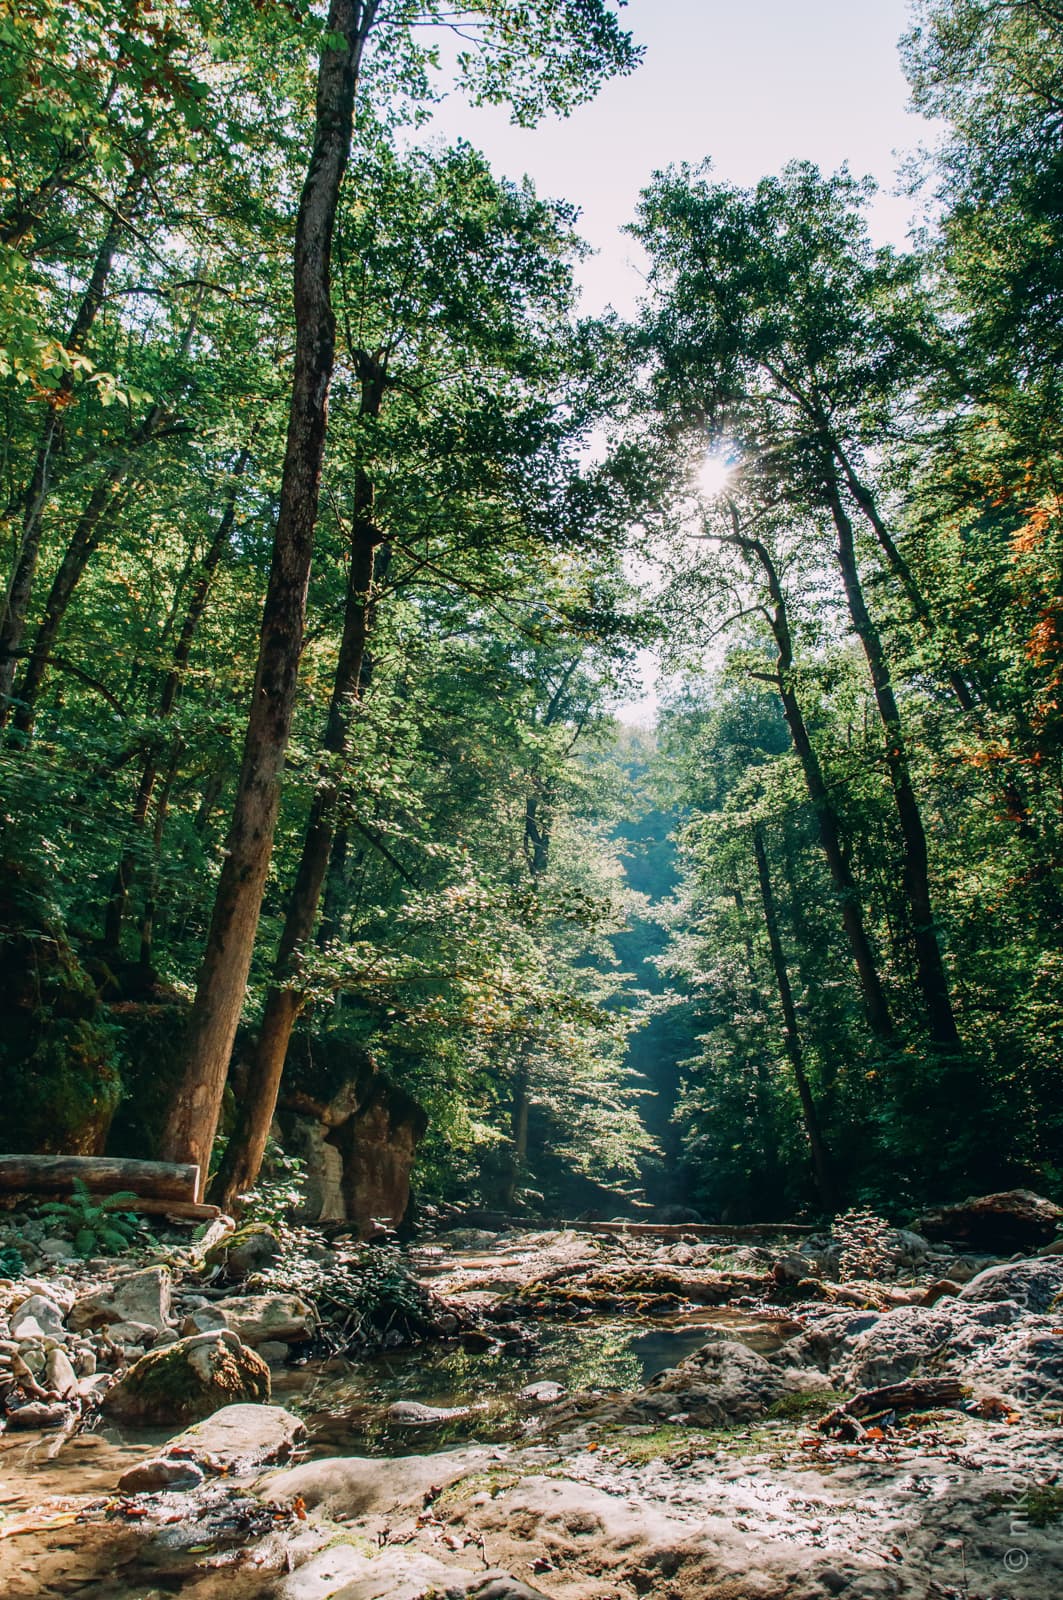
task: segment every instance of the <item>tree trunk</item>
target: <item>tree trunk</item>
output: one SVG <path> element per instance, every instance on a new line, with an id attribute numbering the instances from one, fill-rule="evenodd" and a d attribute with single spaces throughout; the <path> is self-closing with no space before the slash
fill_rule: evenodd
<path id="1" fill-rule="evenodd" d="M 191 1020 L 186 1071 L 170 1112 L 164 1143 L 169 1154 L 190 1155 L 207 1171 L 228 1065 L 241 1013 L 276 826 L 283 766 L 293 715 L 327 423 L 327 404 L 334 362 L 335 322 L 329 290 L 332 239 L 342 181 L 350 153 L 355 95 L 363 46 L 377 14 L 378 0 L 331 0 L 318 76 L 315 134 L 296 225 L 294 272 L 296 351 L 278 521 L 260 636 L 259 654 L 232 822 Z"/>
<path id="2" fill-rule="evenodd" d="M 798 1091 L 806 1133 L 809 1141 L 817 1187 L 824 1210 L 831 1216 L 837 1211 L 837 1196 L 829 1157 L 820 1126 L 818 1113 L 807 1074 L 790 979 L 782 945 L 768 862 L 761 827 L 754 826 L 753 839 L 766 930 L 783 1022 L 784 1044 Z"/>
<path id="3" fill-rule="evenodd" d="M 840 824 L 792 682 L 793 648 L 782 585 L 770 554 L 762 541 L 737 534 L 732 541 L 757 560 L 766 578 L 772 605 L 770 620 L 777 647 L 778 687 L 785 717 L 815 815 L 820 842 L 838 899 L 842 921 L 857 972 L 869 1028 L 882 1043 L 891 1045 L 895 1036 L 892 1021 L 871 943 L 865 927 L 858 886 L 853 875 L 842 842 Z"/>
<path id="4" fill-rule="evenodd" d="M 193 1165 L 154 1162 L 123 1158 L 32 1155 L 0 1155 L 0 1192 L 71 1192 L 75 1181 L 83 1183 L 91 1192 L 104 1195 L 130 1191 L 149 1199 L 190 1202 L 194 1200 L 198 1181 L 198 1171 Z"/>
<path id="5" fill-rule="evenodd" d="M 72 368 L 63 371 L 53 395 L 49 395 L 49 409 L 41 430 L 33 470 L 23 501 L 23 522 L 19 547 L 0 622 L 0 728 L 6 725 L 9 716 L 16 661 L 24 632 L 38 560 L 45 507 L 50 492 L 54 459 L 62 447 L 65 431 L 65 412 L 72 396 L 76 375 Z M 127 221 L 114 214 L 98 250 L 85 292 L 66 340 L 66 348 L 75 354 L 81 352 L 99 311 Z M 137 173 L 126 183 L 121 210 L 128 211 L 134 203 L 143 179 Z"/>
<path id="6" fill-rule="evenodd" d="M 930 1037 L 936 1045 L 953 1050 L 962 1044 L 952 1009 L 946 973 L 935 928 L 929 880 L 928 851 L 922 819 L 912 784 L 901 721 L 881 640 L 867 608 L 859 577 L 852 524 L 843 504 L 837 479 L 832 468 L 826 478 L 828 501 L 838 537 L 837 554 L 853 627 L 861 642 L 869 666 L 876 703 L 885 734 L 886 759 L 901 830 L 903 853 L 903 884 L 910 911 L 918 982 L 926 1010 Z"/>
<path id="7" fill-rule="evenodd" d="M 198 627 L 204 612 L 214 575 L 228 546 L 234 524 L 239 485 L 249 460 L 257 426 L 248 445 L 242 449 L 232 470 L 225 505 L 212 539 L 195 576 L 184 622 L 160 693 L 158 715 L 160 722 L 170 717 L 176 701 Z M 129 889 L 136 868 L 137 850 L 127 845 L 116 868 L 105 913 L 104 949 L 116 955 L 120 952 L 122 929 Z M 158 750 L 153 748 L 146 757 L 133 807 L 131 822 L 135 836 L 143 831 L 158 775 Z"/>
<path id="8" fill-rule="evenodd" d="M 335 833 L 334 816 L 342 781 L 340 767 L 347 753 L 353 708 L 359 696 L 362 665 L 373 614 L 374 555 L 381 539 L 372 521 L 372 486 L 363 468 L 357 472 L 351 555 L 343 630 L 323 744 L 329 763 L 313 797 L 299 865 L 289 901 L 259 1035 L 237 1121 L 212 1190 L 212 1198 L 230 1210 L 240 1193 L 251 1187 L 258 1176 L 275 1108 L 291 1033 L 304 1002 L 299 983 L 302 950 L 311 939 L 330 860 Z"/>

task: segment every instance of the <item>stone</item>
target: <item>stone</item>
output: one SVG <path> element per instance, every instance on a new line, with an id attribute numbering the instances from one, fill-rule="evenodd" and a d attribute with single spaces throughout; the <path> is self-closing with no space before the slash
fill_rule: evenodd
<path id="1" fill-rule="evenodd" d="M 161 1332 L 171 1327 L 171 1275 L 164 1266 L 151 1266 L 118 1278 L 110 1285 L 75 1302 L 68 1319 L 71 1327 L 77 1330 L 107 1326 L 116 1323 L 133 1323 L 147 1325 Z"/>
<path id="2" fill-rule="evenodd" d="M 48 1238 L 43 1240 L 39 1246 L 40 1253 L 48 1259 L 56 1261 L 70 1260 L 76 1258 L 76 1252 L 72 1244 L 64 1239 Z"/>
<path id="3" fill-rule="evenodd" d="M 159 1337 L 159 1331 L 153 1326 L 146 1323 L 125 1321 L 108 1325 L 107 1335 L 114 1343 L 124 1348 L 131 1347 L 145 1348 L 154 1345 Z"/>
<path id="4" fill-rule="evenodd" d="M 279 1406 L 237 1403 L 225 1406 L 168 1441 L 164 1454 L 192 1460 L 215 1471 L 235 1474 L 268 1464 L 287 1461 L 307 1433 L 300 1418 Z"/>
<path id="5" fill-rule="evenodd" d="M 242 1342 L 253 1347 L 266 1342 L 288 1342 L 305 1340 L 312 1336 L 314 1328 L 314 1314 L 312 1308 L 298 1296 L 281 1293 L 233 1297 L 215 1302 L 213 1311 L 224 1319 L 225 1325 L 237 1335 Z"/>
<path id="6" fill-rule="evenodd" d="M 164 1349 L 152 1351 L 140 1358 L 105 1395 L 104 1411 L 125 1420 L 145 1424 L 164 1424 L 201 1419 L 228 1403 L 269 1401 L 270 1393 L 269 1366 L 227 1329 L 182 1339 Z"/>
<path id="7" fill-rule="evenodd" d="M 14 1430 L 49 1430 L 61 1427 L 71 1418 L 71 1412 L 65 1405 L 34 1401 L 20 1407 L 7 1415 L 7 1428 Z"/>
<path id="8" fill-rule="evenodd" d="M 440 1491 L 463 1477 L 485 1470 L 495 1454 L 486 1448 L 477 1447 L 425 1455 L 385 1458 L 337 1457 L 309 1462 L 271 1476 L 258 1492 L 270 1503 L 289 1504 L 298 1496 L 308 1508 L 321 1507 L 328 1516 L 340 1512 L 356 1519 L 381 1510 L 390 1516 L 403 1510 L 422 1511 L 428 1490 Z"/>
<path id="9" fill-rule="evenodd" d="M 1032 1249 L 1052 1241 L 1063 1222 L 1063 1208 L 1030 1190 L 1016 1189 L 1009 1191 L 967 1199 L 959 1203 L 940 1207 L 921 1216 L 917 1225 L 927 1239 L 961 1242 L 971 1248 L 998 1254 Z"/>
<path id="10" fill-rule="evenodd" d="M 214 1305 L 208 1303 L 192 1309 L 181 1321 L 181 1336 L 190 1336 L 198 1333 L 218 1330 L 230 1326 L 225 1315 L 217 1310 Z"/>
<path id="11" fill-rule="evenodd" d="M 286 1361 L 290 1353 L 290 1348 L 288 1344 L 280 1341 L 268 1340 L 257 1347 L 259 1355 L 271 1366 L 281 1365 Z"/>
<path id="12" fill-rule="evenodd" d="M 950 1279 L 938 1279 L 926 1289 L 922 1298 L 922 1303 L 926 1306 L 930 1307 L 936 1304 L 941 1298 L 958 1296 L 962 1288 L 960 1284 Z"/>
<path id="13" fill-rule="evenodd" d="M 197 1487 L 205 1481 L 205 1474 L 202 1468 L 192 1460 L 173 1459 L 162 1456 L 149 1458 L 137 1463 L 123 1473 L 118 1482 L 119 1491 L 126 1494 L 154 1493 L 166 1490 L 184 1490 Z"/>
<path id="14" fill-rule="evenodd" d="M 275 1230 L 264 1224 L 252 1224 L 234 1231 L 209 1249 L 204 1257 L 208 1266 L 220 1266 L 229 1280 L 239 1282 L 273 1264 L 281 1255 L 281 1241 Z"/>
<path id="15" fill-rule="evenodd" d="M 518 1399 L 536 1404 L 550 1404 L 560 1399 L 566 1392 L 564 1385 L 547 1379 L 524 1386 L 518 1393 Z"/>
<path id="16" fill-rule="evenodd" d="M 763 1357 L 739 1342 L 722 1338 L 707 1344 L 674 1368 L 661 1373 L 631 1399 L 631 1410 L 664 1420 L 677 1412 L 698 1425 L 720 1426 L 761 1416 L 783 1392 L 786 1384 L 780 1372 Z"/>
<path id="17" fill-rule="evenodd" d="M 17 1307 L 10 1319 L 11 1333 L 17 1339 L 30 1339 L 51 1338 L 61 1340 L 66 1336 L 62 1312 L 53 1300 L 41 1294 L 32 1294 Z"/>
<path id="18" fill-rule="evenodd" d="M 63 1348 L 57 1346 L 49 1351 L 46 1358 L 46 1388 L 59 1395 L 62 1400 L 68 1398 L 78 1393 L 77 1376 L 68 1356 Z"/>
<path id="19" fill-rule="evenodd" d="M 387 1414 L 389 1420 L 408 1426 L 421 1426 L 444 1422 L 469 1415 L 472 1408 L 467 1406 L 452 1408 L 435 1407 L 417 1402 L 395 1402 L 388 1407 Z"/>
<path id="20" fill-rule="evenodd" d="M 1027 1259 L 988 1268 L 973 1278 L 960 1290 L 958 1298 L 961 1302 L 980 1304 L 1012 1300 L 1031 1312 L 1046 1313 L 1055 1299 L 1063 1293 L 1063 1257 L 1052 1256 Z"/>

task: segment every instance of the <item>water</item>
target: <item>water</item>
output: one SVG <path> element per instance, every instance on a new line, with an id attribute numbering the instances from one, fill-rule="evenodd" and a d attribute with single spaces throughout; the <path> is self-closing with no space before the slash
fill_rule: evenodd
<path id="1" fill-rule="evenodd" d="M 720 1331 L 766 1354 L 783 1340 L 777 1325 L 722 1308 L 654 1322 L 621 1320 L 540 1325 L 534 1345 L 509 1345 L 475 1353 L 455 1344 L 389 1352 L 357 1363 L 329 1362 L 318 1368 L 289 1369 L 274 1373 L 274 1401 L 297 1411 L 307 1421 L 313 1453 L 387 1455 L 421 1452 L 459 1443 L 497 1443 L 534 1430 L 542 1406 L 519 1393 L 527 1385 L 552 1380 L 567 1391 L 635 1391 L 657 1373 L 682 1361 Z M 399 1400 L 447 1409 L 467 1408 L 467 1414 L 436 1423 L 412 1425 L 392 1418 L 387 1409 Z"/>

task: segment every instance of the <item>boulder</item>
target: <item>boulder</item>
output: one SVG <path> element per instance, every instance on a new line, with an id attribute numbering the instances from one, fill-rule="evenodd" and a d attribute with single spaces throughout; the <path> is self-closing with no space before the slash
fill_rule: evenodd
<path id="1" fill-rule="evenodd" d="M 252 1224 L 234 1231 L 206 1251 L 205 1259 L 208 1266 L 220 1266 L 229 1280 L 239 1282 L 273 1264 L 281 1254 L 281 1243 L 276 1231 L 264 1224 Z"/>
<path id="2" fill-rule="evenodd" d="M 9 1430 L 49 1430 L 61 1427 L 71 1419 L 72 1412 L 64 1405 L 33 1401 L 8 1413 L 6 1421 Z"/>
<path id="3" fill-rule="evenodd" d="M 392 1517 L 404 1510 L 419 1512 L 424 1508 L 426 1492 L 433 1489 L 436 1494 L 458 1480 L 487 1469 L 496 1456 L 491 1450 L 478 1447 L 419 1456 L 384 1458 L 339 1457 L 309 1462 L 272 1476 L 260 1491 L 267 1502 L 284 1504 L 300 1497 L 308 1508 L 321 1507 L 328 1516 L 340 1512 L 353 1519 L 380 1512 Z"/>
<path id="4" fill-rule="evenodd" d="M 677 1414 L 697 1425 L 720 1426 L 761 1416 L 784 1391 L 785 1381 L 781 1373 L 762 1356 L 736 1341 L 722 1338 L 707 1344 L 674 1368 L 659 1373 L 644 1389 L 631 1398 L 631 1411 L 663 1420 Z"/>
<path id="5" fill-rule="evenodd" d="M 11 1316 L 10 1325 L 12 1337 L 22 1340 L 48 1338 L 62 1340 L 66 1337 L 62 1312 L 52 1299 L 40 1294 L 32 1294 L 18 1306 Z"/>
<path id="6" fill-rule="evenodd" d="M 186 1338 L 141 1357 L 105 1395 L 104 1411 L 127 1421 L 148 1425 L 190 1421 L 206 1417 L 221 1406 L 236 1402 L 266 1402 L 270 1396 L 269 1367 L 228 1329 Z"/>
<path id="7" fill-rule="evenodd" d="M 441 1423 L 470 1415 L 472 1408 L 467 1406 L 451 1408 L 436 1407 L 416 1402 L 401 1402 L 392 1403 L 387 1409 L 388 1420 L 407 1426 L 423 1426 Z"/>
<path id="8" fill-rule="evenodd" d="M 46 1376 L 46 1387 L 62 1399 L 70 1398 L 78 1392 L 77 1376 L 69 1358 L 62 1347 L 56 1346 L 47 1353 L 45 1370 Z"/>
<path id="9" fill-rule="evenodd" d="M 306 1427 L 299 1418 L 280 1406 L 238 1403 L 225 1406 L 168 1441 L 164 1454 L 193 1460 L 216 1471 L 234 1474 L 264 1465 L 287 1461 L 306 1434 Z"/>
<path id="10" fill-rule="evenodd" d="M 282 1294 L 263 1294 L 231 1297 L 214 1303 L 210 1311 L 224 1319 L 224 1325 L 234 1332 L 244 1344 L 254 1347 L 267 1342 L 288 1342 L 306 1340 L 313 1334 L 314 1314 L 312 1308 L 298 1296 Z"/>
<path id="11" fill-rule="evenodd" d="M 958 1299 L 965 1303 L 984 1304 L 1003 1301 L 1013 1301 L 1031 1312 L 1046 1313 L 1058 1296 L 1063 1295 L 1063 1257 L 1049 1256 L 1008 1263 L 988 1268 L 970 1280 L 959 1292 Z"/>
<path id="12" fill-rule="evenodd" d="M 144 1459 L 125 1471 L 119 1479 L 118 1487 L 121 1492 L 127 1494 L 155 1493 L 166 1490 L 185 1490 L 197 1487 L 205 1481 L 205 1472 L 193 1461 L 160 1456 Z"/>
<path id="13" fill-rule="evenodd" d="M 171 1276 L 166 1266 L 152 1266 L 119 1277 L 105 1288 L 76 1300 L 68 1318 L 71 1327 L 77 1330 L 101 1327 L 117 1323 L 129 1323 L 149 1326 L 159 1332 L 171 1329 Z"/>
<path id="14" fill-rule="evenodd" d="M 999 1254 L 1036 1248 L 1052 1241 L 1063 1224 L 1063 1208 L 1029 1190 L 1017 1189 L 969 1199 L 925 1213 L 918 1219 L 917 1227 L 928 1239 L 962 1243 L 975 1250 Z"/>

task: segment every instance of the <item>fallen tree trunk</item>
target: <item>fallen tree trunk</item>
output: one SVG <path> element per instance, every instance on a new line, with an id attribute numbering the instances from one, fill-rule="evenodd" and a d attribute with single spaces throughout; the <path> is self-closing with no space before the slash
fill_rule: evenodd
<path id="1" fill-rule="evenodd" d="M 94 1194 L 105 1195 L 129 1191 L 137 1195 L 143 1210 L 146 1202 L 153 1201 L 188 1204 L 196 1201 L 199 1170 L 195 1164 L 176 1164 L 121 1158 L 15 1154 L 0 1156 L 0 1192 L 71 1193 L 77 1180 Z"/>
<path id="2" fill-rule="evenodd" d="M 957 1380 L 950 1377 L 912 1380 L 858 1393 L 843 1405 L 831 1411 L 815 1425 L 821 1431 L 832 1431 L 858 1419 L 868 1419 L 888 1413 L 956 1406 L 964 1399 L 965 1387 Z"/>
<path id="3" fill-rule="evenodd" d="M 811 1235 L 815 1230 L 810 1226 L 791 1224 L 716 1225 L 708 1224 L 659 1224 L 621 1221 L 613 1222 L 576 1222 L 560 1224 L 565 1228 L 580 1232 L 595 1233 L 621 1236 L 630 1235 L 657 1237 L 664 1239 L 696 1238 L 720 1241 L 742 1242 L 767 1236 L 796 1238 Z"/>

